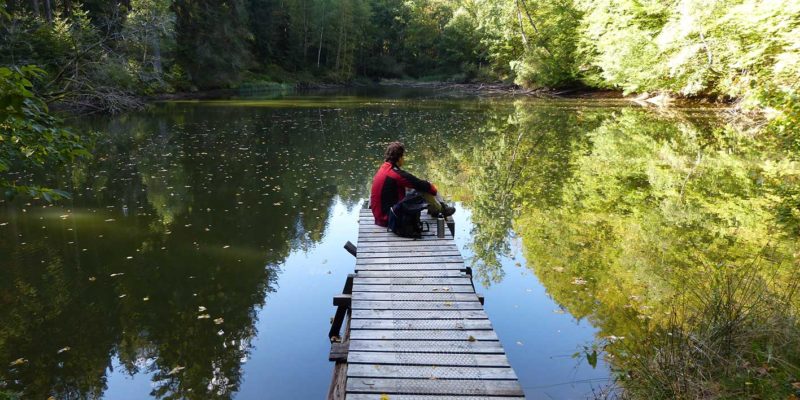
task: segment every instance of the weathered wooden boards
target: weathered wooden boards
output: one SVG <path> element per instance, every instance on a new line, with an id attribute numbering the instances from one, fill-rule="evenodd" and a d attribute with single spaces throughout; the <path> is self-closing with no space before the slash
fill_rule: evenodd
<path id="1" fill-rule="evenodd" d="M 347 362 L 346 398 L 350 400 L 383 399 L 459 399 L 524 398 L 523 391 L 475 291 L 459 251 L 448 230 L 444 239 L 436 237 L 436 222 L 423 212 L 423 219 L 429 221 L 432 230 L 418 240 L 401 238 L 375 225 L 369 210 L 362 210 L 359 226 L 356 272 L 353 282 Z"/>

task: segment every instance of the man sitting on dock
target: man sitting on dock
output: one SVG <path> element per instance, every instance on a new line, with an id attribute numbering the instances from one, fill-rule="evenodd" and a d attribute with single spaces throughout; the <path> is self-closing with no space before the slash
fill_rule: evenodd
<path id="1" fill-rule="evenodd" d="M 428 202 L 428 211 L 430 215 L 447 217 L 454 214 L 456 208 L 446 205 L 438 195 L 437 189 L 432 183 L 420 179 L 401 169 L 404 162 L 405 149 L 403 143 L 395 141 L 389 144 L 385 153 L 385 161 L 378 170 L 373 179 L 370 200 L 370 206 L 377 225 L 386 227 L 388 223 L 390 208 L 406 197 L 406 189 L 413 189 Z"/>

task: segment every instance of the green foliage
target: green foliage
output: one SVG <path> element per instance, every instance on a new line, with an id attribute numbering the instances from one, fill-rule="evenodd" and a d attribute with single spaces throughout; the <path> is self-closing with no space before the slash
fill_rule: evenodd
<path id="1" fill-rule="evenodd" d="M 67 196 L 66 192 L 29 183 L 31 174 L 37 171 L 47 171 L 51 174 L 59 169 L 80 158 L 90 157 L 85 141 L 69 130 L 59 126 L 59 121 L 49 114 L 46 104 L 33 93 L 33 80 L 41 78 L 45 75 L 44 71 L 36 67 L 28 66 L 20 68 L 0 67 L 0 188 L 17 192 L 43 197 L 47 200 Z"/>
<path id="2" fill-rule="evenodd" d="M 615 371 L 628 398 L 787 398 L 800 367 L 797 283 L 800 216 L 800 167 L 796 154 L 779 138 L 768 140 L 738 130 L 717 117 L 675 110 L 658 114 L 638 109 L 620 109 L 612 112 L 568 104 L 579 111 L 566 112 L 551 101 L 545 106 L 527 103 L 491 111 L 481 126 L 470 129 L 472 140 L 448 142 L 445 157 L 437 152 L 430 163 L 442 192 L 451 193 L 470 209 L 474 228 L 467 246 L 474 254 L 473 275 L 486 285 L 504 277 L 498 257 L 507 256 L 512 228 L 519 238 L 528 266 L 544 285 L 549 295 L 574 317 L 588 320 L 599 329 L 596 347 L 586 348 L 585 355 L 591 365 L 602 355 Z"/>

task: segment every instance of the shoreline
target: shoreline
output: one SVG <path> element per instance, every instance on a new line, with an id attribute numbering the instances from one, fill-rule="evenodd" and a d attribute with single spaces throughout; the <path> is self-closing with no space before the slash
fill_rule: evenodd
<path id="1" fill-rule="evenodd" d="M 735 99 L 721 100 L 710 97 L 683 97 L 665 92 L 623 94 L 622 90 L 599 89 L 582 86 L 559 88 L 547 88 L 527 89 L 515 84 L 501 83 L 458 83 L 435 81 L 428 82 L 409 80 L 382 80 L 375 82 L 356 81 L 347 83 L 302 83 L 286 84 L 265 82 L 261 85 L 245 85 L 239 88 L 202 90 L 160 94 L 142 98 L 144 103 L 180 100 L 216 100 L 243 96 L 274 93 L 282 91 L 292 91 L 299 93 L 368 89 L 410 89 L 429 90 L 434 93 L 457 96 L 472 96 L 486 98 L 521 98 L 608 100 L 626 101 L 644 107 L 668 108 L 672 106 L 693 105 L 701 105 L 713 107 L 730 107 L 737 103 Z"/>
<path id="2" fill-rule="evenodd" d="M 300 92 L 313 91 L 365 89 L 374 88 L 417 89 L 465 95 L 472 95 L 486 97 L 526 97 L 559 98 L 619 99 L 629 99 L 629 96 L 624 96 L 621 91 L 575 87 L 555 89 L 549 88 L 527 89 L 515 84 L 497 83 L 456 83 L 435 81 L 429 82 L 398 80 L 384 80 L 377 82 L 365 83 L 361 82 L 339 83 L 325 83 L 265 84 L 262 90 L 247 88 L 213 89 L 159 94 L 142 98 L 144 102 L 179 100 L 210 100 L 242 95 L 243 90 L 252 94 L 263 93 L 272 93 L 283 90 L 288 90 Z"/>

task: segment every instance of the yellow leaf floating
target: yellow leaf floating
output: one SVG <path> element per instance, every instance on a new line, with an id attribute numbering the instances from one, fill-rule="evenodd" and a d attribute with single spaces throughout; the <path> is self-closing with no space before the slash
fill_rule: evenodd
<path id="1" fill-rule="evenodd" d="M 13 367 L 14 366 L 20 365 L 28 362 L 28 360 L 24 358 L 18 358 L 18 359 L 11 362 L 9 366 Z"/>
<path id="2" fill-rule="evenodd" d="M 390 398 L 388 394 L 382 394 L 381 393 L 380 400 L 389 400 Z"/>

